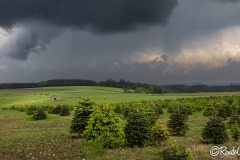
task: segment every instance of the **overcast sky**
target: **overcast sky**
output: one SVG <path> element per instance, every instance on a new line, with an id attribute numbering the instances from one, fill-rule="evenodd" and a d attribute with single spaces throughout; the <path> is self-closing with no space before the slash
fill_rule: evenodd
<path id="1" fill-rule="evenodd" d="M 0 83 L 11 82 L 38 82 L 43 80 L 56 79 L 89 79 L 98 81 L 112 78 L 116 80 L 123 79 L 138 82 L 143 82 L 155 84 L 193 82 L 215 83 L 220 82 L 240 82 L 240 0 L 130 0 L 107 0 L 103 1 L 95 0 L 23 0 L 0 0 Z"/>

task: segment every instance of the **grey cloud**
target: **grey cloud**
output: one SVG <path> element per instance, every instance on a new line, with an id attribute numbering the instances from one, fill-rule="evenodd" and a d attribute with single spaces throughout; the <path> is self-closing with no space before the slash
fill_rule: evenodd
<path id="1" fill-rule="evenodd" d="M 12 30 L 12 38 L 10 34 L 10 36 L 9 40 L 5 42 L 3 42 L 1 50 L 2 54 L 13 59 L 21 60 L 25 60 L 27 59 L 29 54 L 32 53 L 38 53 L 46 49 L 47 45 L 50 43 L 52 39 L 58 35 L 61 31 L 61 29 L 55 29 L 55 27 L 37 22 L 32 21 L 30 22 L 24 23 L 15 27 L 17 27 L 16 31 Z M 9 31 L 10 33 L 11 35 L 11 31 Z"/>
<path id="2" fill-rule="evenodd" d="M 142 25 L 166 24 L 169 17 L 172 12 L 173 8 L 178 4 L 178 0 L 150 0 L 152 1 L 144 0 L 130 0 L 107 0 L 103 1 L 95 0 L 67 0 L 69 1 L 61 0 L 43 0 L 39 1 L 27 0 L 22 1 L 16 0 L 0 0 L 0 25 L 6 27 L 10 27 L 16 23 L 31 20 L 38 20 L 47 22 L 54 25 L 66 27 L 87 28 L 95 32 L 105 33 L 112 32 L 123 32 L 132 30 L 137 28 Z"/>
<path id="3" fill-rule="evenodd" d="M 61 0 L 43 0 L 39 1 L 27 0 L 22 1 L 16 0 L 0 0 L 0 25 L 6 29 L 10 29 L 14 27 L 19 26 L 26 30 L 14 40 L 10 41 L 5 48 L 7 48 L 7 52 L 4 48 L 4 55 L 19 60 L 27 60 L 29 53 L 38 53 L 44 50 L 54 37 L 58 35 L 63 28 L 82 29 L 99 34 L 103 34 L 132 31 L 146 26 L 158 24 L 165 25 L 174 8 L 178 4 L 178 0 L 161 0 L 163 1 L 155 0 L 150 1 L 144 0 L 141 1 L 137 0 L 126 1 L 128 0 L 109 0 L 105 1 L 93 0 L 71 0 L 67 1 Z"/>
<path id="4" fill-rule="evenodd" d="M 227 2 L 239 2 L 240 0 L 216 0 L 214 1 Z"/>

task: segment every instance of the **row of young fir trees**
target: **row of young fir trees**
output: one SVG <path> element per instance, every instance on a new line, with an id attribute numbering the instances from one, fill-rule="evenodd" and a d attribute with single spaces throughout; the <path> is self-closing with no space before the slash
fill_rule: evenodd
<path id="1" fill-rule="evenodd" d="M 174 135 L 184 135 L 188 129 L 188 127 L 185 123 L 187 119 L 187 114 L 183 113 L 183 110 L 181 109 L 176 110 L 172 115 L 166 126 L 161 121 L 157 121 L 157 117 L 156 113 L 147 107 L 141 107 L 141 106 L 132 108 L 129 112 L 127 116 L 127 124 L 123 129 L 120 123 L 120 119 L 114 111 L 115 106 L 106 102 L 100 105 L 97 105 L 92 101 L 93 97 L 82 97 L 80 102 L 78 106 L 74 109 L 74 113 L 73 118 L 70 125 L 70 133 L 76 134 L 80 137 L 84 138 L 88 143 L 101 143 L 104 148 L 114 148 L 125 145 L 131 147 L 140 147 L 152 145 L 159 145 L 160 143 L 168 140 L 170 136 L 170 133 Z M 186 150 L 186 147 L 178 145 L 171 145 L 173 146 L 162 151 L 163 159 L 173 159 L 179 157 L 183 159 L 191 158 L 191 154 Z"/>

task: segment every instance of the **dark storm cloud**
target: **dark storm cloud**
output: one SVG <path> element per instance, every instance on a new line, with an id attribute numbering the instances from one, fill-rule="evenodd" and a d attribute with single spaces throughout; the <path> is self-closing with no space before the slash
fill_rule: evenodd
<path id="1" fill-rule="evenodd" d="M 217 0 L 215 1 L 228 2 L 239 2 L 240 0 Z"/>
<path id="2" fill-rule="evenodd" d="M 32 53 L 38 53 L 46 49 L 47 45 L 51 42 L 51 40 L 55 37 L 60 33 L 61 29 L 55 29 L 55 27 L 37 22 L 35 22 L 31 21 L 31 22 L 21 24 L 20 28 L 16 28 L 12 30 L 12 36 L 10 30 L 8 41 L 7 41 L 2 44 L 2 54 L 9 57 L 13 59 L 21 60 L 25 60 L 27 59 L 29 54 Z"/>
<path id="3" fill-rule="evenodd" d="M 59 26 L 63 26 L 89 29 L 96 32 L 119 32 L 132 30 L 137 28 L 142 25 L 150 25 L 159 24 L 163 25 L 166 24 L 169 17 L 172 12 L 173 8 L 178 4 L 178 0 L 150 0 L 152 1 L 144 0 L 130 0 L 107 0 L 103 1 L 95 0 L 44 0 L 0 0 L 0 25 L 4 27 L 10 27 L 16 23 L 19 23 L 23 21 L 34 20 L 46 21 L 47 22 Z"/>

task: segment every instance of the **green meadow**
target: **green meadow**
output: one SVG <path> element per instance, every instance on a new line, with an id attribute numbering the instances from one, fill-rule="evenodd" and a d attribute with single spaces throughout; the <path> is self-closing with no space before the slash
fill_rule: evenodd
<path id="1" fill-rule="evenodd" d="M 71 105 L 75 105 L 79 102 L 79 97 L 87 95 L 94 97 L 94 101 L 98 103 L 104 102 L 104 97 L 106 97 L 107 101 L 113 103 L 132 101 L 150 100 L 167 99 L 185 98 L 189 97 L 210 96 L 217 96 L 228 95 L 231 93 L 207 93 L 185 94 L 158 94 L 154 95 L 148 94 L 124 93 L 123 89 L 118 88 L 90 86 L 69 86 L 65 87 L 43 87 L 39 88 L 17 89 L 12 89 L 0 90 L 0 107 L 22 106 L 27 104 L 48 105 L 67 104 Z M 61 99 L 55 101 L 51 101 L 50 98 L 53 94 Z M 238 93 L 233 93 L 236 94 Z"/>
<path id="2" fill-rule="evenodd" d="M 210 148 L 215 144 L 203 144 L 201 134 L 203 128 L 208 120 L 208 117 L 203 116 L 202 112 L 197 112 L 190 116 L 187 122 L 191 128 L 184 137 L 171 136 L 169 141 L 159 146 L 151 146 L 139 148 L 130 148 L 125 146 L 115 149 L 103 149 L 99 146 L 86 144 L 82 138 L 74 138 L 69 132 L 69 125 L 71 121 L 73 113 L 69 116 L 62 117 L 58 115 L 48 114 L 47 119 L 37 121 L 33 120 L 32 116 L 28 116 L 25 112 L 20 112 L 16 110 L 4 110 L 0 109 L 0 159 L 7 160 L 11 159 L 22 160 L 34 159 L 43 160 L 49 159 L 58 160 L 62 159 L 91 160 L 142 160 L 149 159 L 158 160 L 160 151 L 161 151 L 169 145 L 176 141 L 185 145 L 192 155 L 192 158 L 197 160 L 218 159 L 239 159 L 239 156 L 220 156 L 212 157 L 209 153 Z M 107 87 L 94 87 L 80 86 L 78 87 L 49 87 L 25 89 L 0 90 L 0 106 L 3 107 L 20 106 L 28 104 L 52 105 L 65 104 L 75 105 L 80 101 L 79 97 L 87 95 L 89 96 L 93 96 L 95 102 L 100 103 L 104 102 L 104 96 L 106 97 L 108 102 L 121 102 L 147 100 L 170 99 L 180 98 L 231 95 L 240 93 L 207 93 L 185 94 L 166 94 L 154 95 L 146 94 L 124 93 L 122 89 Z M 165 124 L 169 119 L 169 113 L 167 113 L 167 109 L 163 109 L 164 114 L 160 115 L 159 118 Z M 238 146 L 240 143 L 231 140 L 224 144 L 226 147 Z M 122 114 L 117 115 L 122 119 L 121 122 L 122 127 L 126 126 L 127 120 Z M 56 101 L 51 101 L 49 97 L 53 95 L 57 95 L 60 99 Z"/>

